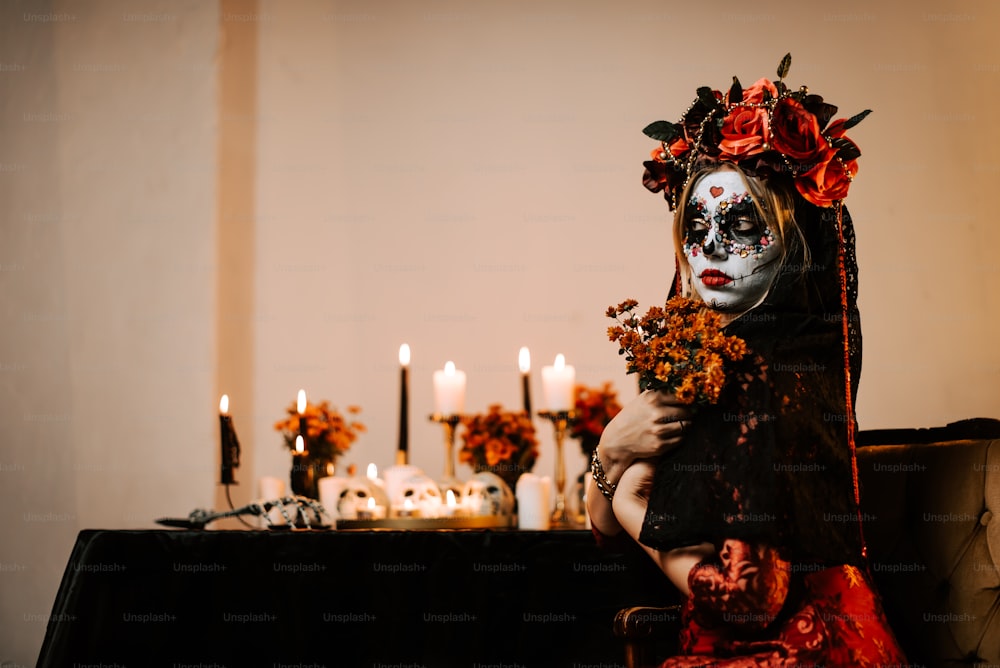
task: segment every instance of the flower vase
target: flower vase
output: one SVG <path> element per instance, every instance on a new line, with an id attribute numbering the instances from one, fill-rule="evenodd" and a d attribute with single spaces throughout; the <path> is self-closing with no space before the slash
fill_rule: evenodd
<path id="1" fill-rule="evenodd" d="M 308 453 L 294 454 L 290 477 L 291 487 L 293 494 L 319 500 L 318 482 L 320 478 L 334 475 L 335 467 L 335 458 L 320 456 L 313 456 Z"/>

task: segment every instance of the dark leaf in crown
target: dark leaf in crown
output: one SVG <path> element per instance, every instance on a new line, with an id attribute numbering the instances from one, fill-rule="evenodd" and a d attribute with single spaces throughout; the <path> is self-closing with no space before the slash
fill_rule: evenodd
<path id="1" fill-rule="evenodd" d="M 728 99 L 730 105 L 741 102 L 743 98 L 743 90 L 737 76 L 733 76 L 733 82 L 729 92 Z"/>
<path id="2" fill-rule="evenodd" d="M 660 120 L 647 125 L 643 130 L 644 134 L 655 140 L 668 143 L 681 134 L 681 128 L 675 124 L 667 121 Z"/>
<path id="3" fill-rule="evenodd" d="M 837 156 L 843 160 L 854 160 L 862 154 L 855 143 L 846 137 L 841 137 L 832 140 L 831 144 L 837 151 Z"/>
<path id="4" fill-rule="evenodd" d="M 681 120 L 686 141 L 690 144 L 695 145 L 701 123 L 714 107 L 714 101 L 711 106 L 706 106 L 699 96 L 692 104 Z"/>
<path id="5" fill-rule="evenodd" d="M 786 53 L 780 62 L 777 71 L 777 75 L 779 80 L 784 78 L 788 73 L 790 68 L 791 62 L 791 57 L 790 53 Z"/>
<path id="6" fill-rule="evenodd" d="M 822 97 L 818 95 L 807 95 L 802 99 L 802 103 L 806 110 L 815 115 L 820 129 L 825 128 L 831 119 L 837 112 L 837 107 L 824 102 Z"/>
<path id="7" fill-rule="evenodd" d="M 871 112 L 870 108 L 865 110 L 846 120 L 843 125 L 843 128 L 845 131 L 853 127 L 859 123 L 867 117 Z"/>
<path id="8" fill-rule="evenodd" d="M 702 105 L 709 111 L 717 109 L 721 107 L 720 102 L 716 96 L 715 91 L 709 87 L 698 87 L 697 92 L 698 98 Z"/>

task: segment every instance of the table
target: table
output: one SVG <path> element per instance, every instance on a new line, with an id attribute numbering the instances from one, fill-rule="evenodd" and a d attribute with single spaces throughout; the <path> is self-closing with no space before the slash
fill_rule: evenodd
<path id="1" fill-rule="evenodd" d="M 598 548 L 590 532 L 491 530 L 449 531 L 120 531 L 86 530 L 79 533 L 54 604 L 37 666 L 301 666 L 366 666 L 372 668 L 574 666 L 622 666 L 622 644 L 612 636 L 612 619 L 621 606 L 669 604 L 672 589 L 647 556 L 635 548 Z"/>

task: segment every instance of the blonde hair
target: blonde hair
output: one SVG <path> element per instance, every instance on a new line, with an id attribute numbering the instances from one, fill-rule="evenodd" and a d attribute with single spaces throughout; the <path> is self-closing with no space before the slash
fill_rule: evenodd
<path id="1" fill-rule="evenodd" d="M 683 250 L 686 236 L 685 217 L 691 193 L 702 178 L 716 172 L 725 170 L 737 172 L 752 197 L 753 203 L 764 224 L 782 241 L 782 255 L 780 261 L 783 266 L 789 254 L 790 242 L 794 240 L 803 253 L 800 270 L 804 271 L 809 263 L 809 251 L 803 234 L 795 219 L 795 201 L 792 186 L 780 180 L 767 181 L 748 175 L 738 166 L 732 163 L 720 163 L 701 169 L 692 174 L 679 198 L 674 218 L 673 234 L 680 280 L 680 295 L 701 299 L 692 286 L 690 266 Z"/>

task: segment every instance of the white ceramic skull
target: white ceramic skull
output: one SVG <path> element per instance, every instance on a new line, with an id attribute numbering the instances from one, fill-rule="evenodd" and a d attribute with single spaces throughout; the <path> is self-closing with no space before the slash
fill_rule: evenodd
<path id="1" fill-rule="evenodd" d="M 462 495 L 462 506 L 473 515 L 480 515 L 509 516 L 513 514 L 514 504 L 514 495 L 503 479 L 493 473 L 487 472 L 478 472 L 465 484 Z"/>
<path id="2" fill-rule="evenodd" d="M 423 517 L 438 517 L 441 513 L 441 508 L 443 503 L 441 493 L 436 482 L 428 476 L 421 474 L 416 474 L 405 479 L 396 492 L 395 496 L 392 500 L 393 505 L 397 507 L 404 507 L 408 499 L 415 508 L 419 509 Z"/>
<path id="3" fill-rule="evenodd" d="M 340 519 L 357 519 L 357 508 L 365 505 L 371 497 L 371 491 L 366 483 L 357 479 L 352 478 L 345 481 L 340 492 L 336 510 Z"/>

